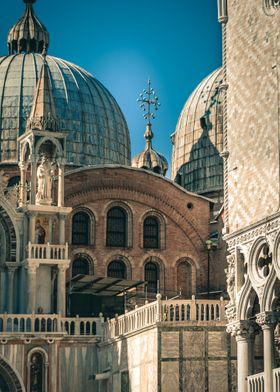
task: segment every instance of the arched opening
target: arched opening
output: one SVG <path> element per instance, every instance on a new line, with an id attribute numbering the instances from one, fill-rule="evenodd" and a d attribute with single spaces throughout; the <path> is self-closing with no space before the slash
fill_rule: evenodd
<path id="1" fill-rule="evenodd" d="M 72 219 L 72 244 L 75 245 L 87 245 L 89 244 L 90 234 L 90 218 L 88 214 L 85 212 L 81 211 L 74 214 L 74 215 Z"/>
<path id="2" fill-rule="evenodd" d="M 160 244 L 159 237 L 160 239 L 159 232 L 159 226 L 160 228 L 159 222 L 157 218 L 152 216 L 148 216 L 144 221 L 143 234 L 143 244 L 144 248 L 153 249 L 158 249 Z"/>
<path id="3" fill-rule="evenodd" d="M 108 211 L 107 216 L 107 228 L 106 245 L 112 247 L 127 247 L 127 213 L 123 208 L 119 207 L 113 207 Z"/>
<path id="4" fill-rule="evenodd" d="M 48 362 L 47 353 L 43 349 L 39 348 L 35 348 L 28 352 L 28 364 L 27 362 L 28 370 L 28 381 L 27 392 L 46 392 L 48 389 Z"/>
<path id="5" fill-rule="evenodd" d="M 159 268 L 157 264 L 153 262 L 147 262 L 145 266 L 145 280 L 147 283 L 147 289 L 148 293 L 157 293 L 157 292 L 159 289 Z"/>
<path id="6" fill-rule="evenodd" d="M 183 261 L 178 264 L 177 269 L 177 288 L 178 292 L 180 292 L 182 297 L 185 298 L 191 298 L 192 292 L 192 268 L 189 262 L 185 261 Z"/>
<path id="7" fill-rule="evenodd" d="M 89 275 L 90 271 L 90 268 L 89 261 L 86 257 L 80 256 L 74 260 L 72 266 L 72 277 L 74 277 L 81 274 L 82 275 Z"/>
<path id="8" fill-rule="evenodd" d="M 24 392 L 26 391 L 23 385 L 23 383 L 16 371 L 12 368 L 8 362 L 1 357 L 0 358 L 0 391 L 5 392 Z"/>
<path id="9" fill-rule="evenodd" d="M 121 260 L 115 260 L 109 263 L 107 270 L 107 276 L 110 277 L 124 279 L 128 278 L 127 277 L 127 270 L 125 265 L 123 261 Z"/>

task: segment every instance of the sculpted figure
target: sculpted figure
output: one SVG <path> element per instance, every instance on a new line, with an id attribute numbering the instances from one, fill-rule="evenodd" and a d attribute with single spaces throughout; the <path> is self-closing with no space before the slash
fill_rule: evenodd
<path id="1" fill-rule="evenodd" d="M 36 204 L 39 205 L 51 205 L 52 203 L 52 196 L 51 198 L 52 190 L 52 184 L 53 170 L 52 166 L 45 155 L 44 157 L 43 155 L 41 163 L 38 167 L 37 172 L 37 178 L 38 188 L 36 196 Z"/>
<path id="2" fill-rule="evenodd" d="M 32 356 L 30 370 L 30 388 L 31 392 L 41 392 L 42 390 L 42 369 L 40 365 L 40 360 L 39 362 L 38 358 L 36 354 Z"/>
<path id="3" fill-rule="evenodd" d="M 36 243 L 39 244 L 44 244 L 45 242 L 45 238 L 46 234 L 45 230 L 42 226 L 39 219 L 38 221 L 37 219 L 35 229 L 36 239 Z"/>
<path id="4" fill-rule="evenodd" d="M 234 259 L 232 255 L 227 257 L 228 265 L 228 267 L 225 271 L 227 279 L 226 278 L 227 285 L 227 289 L 230 299 L 230 303 L 233 304 L 235 299 L 235 270 Z"/>

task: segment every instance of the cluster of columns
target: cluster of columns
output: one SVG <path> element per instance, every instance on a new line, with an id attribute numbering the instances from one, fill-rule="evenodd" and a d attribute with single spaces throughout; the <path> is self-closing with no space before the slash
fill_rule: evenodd
<path id="1" fill-rule="evenodd" d="M 37 305 L 36 299 L 37 295 L 37 272 L 40 265 L 39 262 L 30 261 L 26 264 L 27 276 L 27 314 L 37 313 Z M 66 271 L 69 266 L 69 261 L 65 261 L 60 263 L 57 267 L 57 313 L 59 313 L 63 316 L 65 315 L 66 307 Z"/>
<path id="2" fill-rule="evenodd" d="M 229 324 L 227 329 L 232 335 L 236 337 L 237 345 L 238 382 L 238 392 L 247 392 L 248 390 L 247 377 L 254 374 L 254 343 L 256 334 L 261 330 L 263 331 L 263 349 L 264 377 L 264 383 L 265 391 L 273 391 L 273 370 L 275 362 L 274 335 L 274 331 L 278 320 L 277 315 L 273 312 L 262 312 L 256 316 L 256 321 L 246 320 L 240 321 Z"/>

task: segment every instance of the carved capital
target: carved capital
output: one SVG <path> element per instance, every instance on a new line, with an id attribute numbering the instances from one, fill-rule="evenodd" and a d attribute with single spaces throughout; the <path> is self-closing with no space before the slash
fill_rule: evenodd
<path id="1" fill-rule="evenodd" d="M 235 322 L 227 325 L 227 332 L 229 333 L 238 340 L 248 340 L 254 338 L 254 337 L 258 331 L 258 327 L 255 322 L 247 320 L 243 320 L 241 321 Z"/>
<path id="2" fill-rule="evenodd" d="M 259 326 L 263 329 L 270 328 L 274 327 L 276 323 L 279 319 L 279 314 L 274 312 L 261 312 L 263 313 L 259 313 L 256 317 L 256 321 Z"/>
<path id="3" fill-rule="evenodd" d="M 27 270 L 28 274 L 36 274 L 37 270 L 39 266 L 39 263 L 30 263 L 25 266 L 25 267 Z"/>

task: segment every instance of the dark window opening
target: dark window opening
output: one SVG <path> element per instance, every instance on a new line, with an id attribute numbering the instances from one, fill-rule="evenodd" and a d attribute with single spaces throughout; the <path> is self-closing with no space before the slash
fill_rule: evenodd
<path id="1" fill-rule="evenodd" d="M 147 291 L 151 293 L 156 293 L 158 290 L 159 273 L 157 264 L 156 264 L 152 262 L 148 262 L 145 266 L 145 280 L 147 283 Z"/>
<path id="2" fill-rule="evenodd" d="M 88 245 L 89 243 L 89 235 L 90 218 L 88 214 L 84 212 L 78 212 L 73 216 L 72 225 L 72 244 L 77 245 Z"/>
<path id="3" fill-rule="evenodd" d="M 159 223 L 157 219 L 153 217 L 147 217 L 144 222 L 144 248 L 157 249 L 159 248 Z"/>
<path id="4" fill-rule="evenodd" d="M 72 277 L 76 277 L 75 276 L 80 274 L 85 275 L 89 275 L 89 261 L 86 259 L 82 257 L 80 257 L 75 260 L 74 261 L 72 265 Z"/>
<path id="5" fill-rule="evenodd" d="M 123 261 L 119 260 L 114 260 L 108 265 L 107 276 L 110 277 L 124 279 L 128 278 L 127 277 L 126 267 Z"/>
<path id="6" fill-rule="evenodd" d="M 106 245 L 114 247 L 127 247 L 127 214 L 123 209 L 118 207 L 113 207 L 115 208 L 110 209 L 107 215 L 107 234 Z"/>

